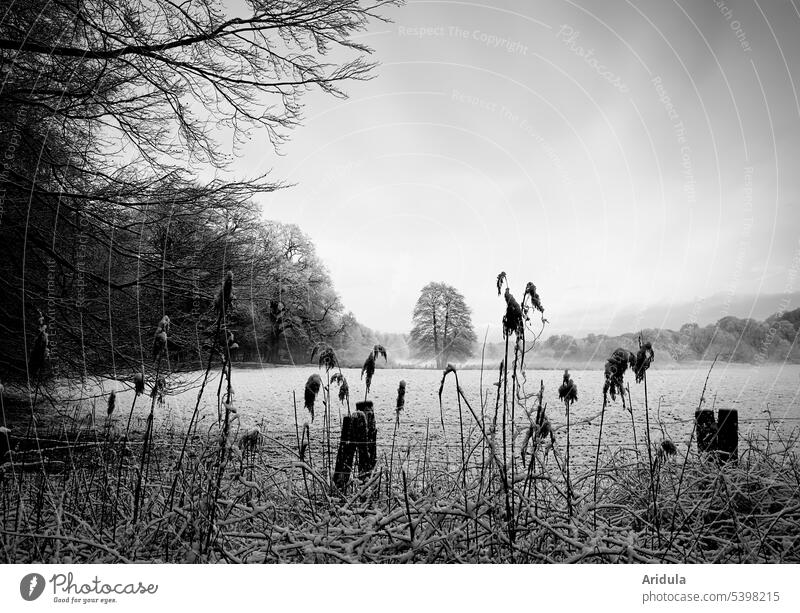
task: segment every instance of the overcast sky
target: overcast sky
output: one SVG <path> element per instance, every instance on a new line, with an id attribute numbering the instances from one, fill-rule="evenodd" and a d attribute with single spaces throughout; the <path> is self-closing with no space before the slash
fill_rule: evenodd
<path id="1" fill-rule="evenodd" d="M 798 207 L 800 128 L 800 13 L 796 2 L 681 1 L 603 2 L 412 2 L 390 11 L 393 24 L 375 24 L 363 38 L 382 63 L 373 81 L 348 85 L 348 101 L 315 94 L 306 97 L 306 118 L 277 158 L 258 137 L 245 149 L 238 170 L 248 174 L 266 170 L 298 186 L 262 197 L 265 218 L 297 223 L 313 239 L 346 306 L 365 324 L 381 331 L 406 331 L 420 288 L 431 280 L 450 282 L 465 295 L 478 330 L 499 321 L 504 307 L 494 288 L 496 274 L 504 269 L 519 295 L 529 279 L 537 285 L 553 332 L 616 332 L 698 319 L 703 324 L 727 314 L 761 314 L 753 297 L 771 295 L 772 304 L 796 308 L 777 299 L 800 289 L 800 211 Z"/>

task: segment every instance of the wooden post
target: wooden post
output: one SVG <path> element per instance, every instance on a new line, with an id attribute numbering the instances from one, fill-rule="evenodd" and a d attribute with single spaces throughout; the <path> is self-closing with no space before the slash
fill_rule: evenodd
<path id="1" fill-rule="evenodd" d="M 725 463 L 729 462 L 736 463 L 738 460 L 738 411 L 735 409 L 718 409 L 718 420 L 716 445 L 720 461 Z"/>
<path id="2" fill-rule="evenodd" d="M 352 431 L 352 438 L 356 455 L 356 466 L 360 474 L 362 471 L 363 460 L 362 458 L 366 456 L 367 426 L 366 416 L 363 412 L 356 410 L 353 414 Z"/>
<path id="3" fill-rule="evenodd" d="M 695 411 L 695 418 L 697 437 L 698 452 L 710 452 L 716 450 L 716 441 L 717 427 L 713 410 L 707 409 Z"/>
<path id="4" fill-rule="evenodd" d="M 342 425 L 341 436 L 337 452 L 335 468 L 333 479 L 334 484 L 337 489 L 343 492 L 346 488 L 351 476 L 356 452 L 355 427 L 356 416 L 350 415 L 345 415 L 342 419 Z"/>
<path id="5" fill-rule="evenodd" d="M 377 463 L 377 431 L 372 401 L 363 401 L 356 404 L 356 410 L 352 415 L 343 416 L 341 436 L 337 452 L 333 481 L 336 488 L 340 491 L 344 491 L 351 477 L 352 471 L 356 462 L 360 478 L 366 479 L 373 471 Z"/>
<path id="6" fill-rule="evenodd" d="M 0 432 L 0 465 L 2 465 L 6 462 L 10 460 L 10 453 L 11 445 L 7 429 L 3 428 Z"/>
<path id="7" fill-rule="evenodd" d="M 356 404 L 357 413 L 363 414 L 364 424 L 363 438 L 359 439 L 360 443 L 359 450 L 358 464 L 360 476 L 363 478 L 369 477 L 377 462 L 377 447 L 376 438 L 377 432 L 373 405 L 372 401 L 363 401 Z"/>

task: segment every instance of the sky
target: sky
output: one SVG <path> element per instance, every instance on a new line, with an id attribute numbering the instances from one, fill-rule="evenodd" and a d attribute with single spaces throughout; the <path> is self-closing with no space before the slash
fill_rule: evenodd
<path id="1" fill-rule="evenodd" d="M 448 282 L 462 292 L 472 309 L 475 328 L 497 330 L 505 305 L 494 289 L 497 273 L 505 271 L 517 296 L 531 280 L 537 285 L 553 333 L 617 333 L 647 327 L 675 327 L 686 321 L 713 322 L 725 315 L 756 316 L 799 307 L 800 211 L 798 207 L 800 128 L 800 3 L 732 0 L 615 2 L 559 1 L 473 3 L 425 0 L 386 10 L 393 23 L 375 23 L 357 39 L 371 46 L 380 64 L 372 81 L 348 84 L 346 101 L 312 92 L 305 98 L 304 120 L 276 157 L 264 138 L 254 137 L 242 150 L 237 172 L 251 175 L 270 170 L 273 177 L 296 185 L 259 198 L 266 218 L 298 224 L 314 241 L 346 308 L 368 327 L 385 332 L 408 331 L 419 290 L 431 280 Z"/>

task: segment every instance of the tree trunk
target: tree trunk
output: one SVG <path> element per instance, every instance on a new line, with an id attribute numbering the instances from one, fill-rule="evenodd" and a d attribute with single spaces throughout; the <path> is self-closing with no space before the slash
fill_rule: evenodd
<path id="1" fill-rule="evenodd" d="M 445 368 L 448 362 L 448 342 L 447 342 L 449 322 L 449 305 L 446 306 L 443 334 L 442 353 L 442 363 L 439 368 Z"/>
<path id="2" fill-rule="evenodd" d="M 434 349 L 434 353 L 436 361 L 437 368 L 441 368 L 441 359 L 439 347 L 437 323 L 436 314 L 435 304 L 432 310 L 433 312 L 432 322 L 433 320 L 433 331 Z"/>

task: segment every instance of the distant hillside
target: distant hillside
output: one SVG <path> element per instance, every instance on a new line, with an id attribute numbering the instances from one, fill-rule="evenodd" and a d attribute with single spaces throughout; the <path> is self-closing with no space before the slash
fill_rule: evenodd
<path id="1" fill-rule="evenodd" d="M 573 305 L 557 309 L 550 308 L 548 332 L 565 333 L 580 337 L 600 332 L 610 335 L 621 335 L 631 330 L 638 330 L 640 326 L 648 325 L 662 329 L 678 330 L 687 322 L 697 323 L 703 326 L 714 323 L 729 315 L 765 320 L 778 311 L 786 311 L 800 306 L 800 292 L 776 294 L 719 293 L 689 301 L 664 301 L 641 307 L 616 303 L 604 303 L 600 301 L 590 304 Z"/>
<path id="2" fill-rule="evenodd" d="M 796 341 L 800 328 L 800 309 L 770 316 L 764 321 L 727 316 L 710 325 L 684 324 L 678 331 L 666 329 L 645 329 L 641 331 L 645 339 L 653 343 L 657 355 L 677 362 L 713 359 L 718 353 L 721 360 L 746 363 L 781 362 L 788 361 L 800 364 L 800 344 Z M 575 338 L 569 335 L 551 335 L 543 343 L 536 355 L 573 360 L 603 360 L 617 347 L 632 349 L 637 348 L 638 331 L 614 336 L 598 334 L 589 334 L 582 338 Z"/>

